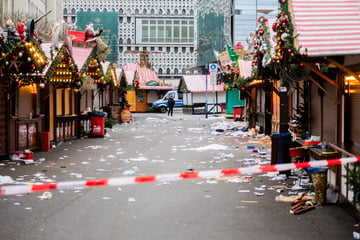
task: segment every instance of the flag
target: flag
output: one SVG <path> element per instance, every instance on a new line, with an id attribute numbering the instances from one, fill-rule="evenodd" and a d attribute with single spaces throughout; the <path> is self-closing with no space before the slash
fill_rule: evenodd
<path id="1" fill-rule="evenodd" d="M 68 31 L 68 33 L 70 37 L 72 40 L 72 42 L 85 42 L 85 32 L 79 31 Z"/>

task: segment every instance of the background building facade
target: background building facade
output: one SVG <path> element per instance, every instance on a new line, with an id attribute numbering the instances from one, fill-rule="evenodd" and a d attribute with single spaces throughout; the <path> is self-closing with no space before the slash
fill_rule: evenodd
<path id="1" fill-rule="evenodd" d="M 197 66 L 205 66 L 212 62 L 216 61 L 215 51 L 220 53 L 226 49 L 226 44 L 232 45 L 232 15 L 233 5 L 232 0 L 197 0 L 195 7 L 196 11 L 196 22 L 197 27 L 196 31 L 197 45 Z"/>
<path id="2" fill-rule="evenodd" d="M 246 41 L 249 37 L 250 33 L 254 32 L 257 25 L 257 21 L 258 17 L 263 16 L 268 19 L 277 17 L 279 6 L 279 0 L 249 0 L 245 1 L 241 0 L 234 0 L 234 12 L 233 39 L 235 45 L 239 42 L 247 49 L 248 44 Z"/>
<path id="3" fill-rule="evenodd" d="M 177 78 L 186 73 L 186 69 L 196 63 L 196 53 L 194 47 L 194 0 L 132 0 L 64 0 L 64 20 L 68 22 L 71 27 L 75 27 L 77 23 L 77 12 L 82 11 L 86 11 L 105 12 L 110 11 L 118 13 L 119 35 L 118 41 L 119 51 L 119 59 L 118 63 L 119 67 L 123 67 L 129 63 L 139 62 L 139 55 L 137 52 L 146 50 L 150 52 L 150 60 L 152 63 L 152 69 L 156 71 L 159 77 L 163 79 Z"/>

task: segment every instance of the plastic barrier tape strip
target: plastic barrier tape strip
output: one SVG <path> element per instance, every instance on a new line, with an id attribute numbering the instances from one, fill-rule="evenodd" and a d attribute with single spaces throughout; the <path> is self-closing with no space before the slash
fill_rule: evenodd
<path id="1" fill-rule="evenodd" d="M 313 161 L 309 162 L 279 164 L 262 166 L 256 166 L 240 168 L 236 168 L 217 170 L 201 171 L 197 172 L 195 171 L 171 174 L 153 175 L 144 176 L 126 177 L 103 179 L 99 179 L 83 181 L 72 181 L 53 183 L 48 183 L 28 185 L 9 185 L 0 187 L 0 196 L 24 194 L 36 192 L 40 192 L 54 190 L 71 190 L 105 186 L 119 186 L 143 183 L 156 182 L 164 182 L 177 181 L 189 179 L 210 178 L 215 178 L 233 175 L 240 175 L 261 173 L 270 172 L 285 171 L 295 169 L 313 167 L 326 167 L 334 165 L 342 165 L 351 163 L 360 162 L 360 157 L 353 157 L 351 158 L 347 158 L 328 160 Z"/>

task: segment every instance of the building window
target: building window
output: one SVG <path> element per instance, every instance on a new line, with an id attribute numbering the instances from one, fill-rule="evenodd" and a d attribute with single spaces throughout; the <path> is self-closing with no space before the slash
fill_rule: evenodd
<path id="1" fill-rule="evenodd" d="M 123 23 L 123 17 L 119 17 L 119 22 L 120 24 Z"/>
<path id="2" fill-rule="evenodd" d="M 184 8 L 182 11 L 182 15 L 186 15 L 186 10 Z"/>
<path id="3" fill-rule="evenodd" d="M 194 47 L 190 47 L 190 53 L 193 53 L 194 51 Z"/>
<path id="4" fill-rule="evenodd" d="M 147 10 L 145 9 L 143 9 L 143 14 L 146 15 L 147 14 Z"/>
<path id="5" fill-rule="evenodd" d="M 127 44 L 131 44 L 131 39 L 129 37 L 127 40 Z"/>
<path id="6" fill-rule="evenodd" d="M 71 22 L 74 23 L 76 22 L 76 17 L 74 16 L 71 17 Z"/>
<path id="7" fill-rule="evenodd" d="M 186 53 L 186 47 L 182 47 L 182 53 Z"/>
<path id="8" fill-rule="evenodd" d="M 119 52 L 122 53 L 123 51 L 123 47 L 119 47 Z"/>
<path id="9" fill-rule="evenodd" d="M 140 13 L 139 9 L 135 9 L 135 15 L 139 15 Z"/>
<path id="10" fill-rule="evenodd" d="M 155 47 L 151 47 L 150 49 L 151 51 L 155 51 Z"/>
<path id="11" fill-rule="evenodd" d="M 163 10 L 161 9 L 159 9 L 159 15 L 162 15 L 163 14 Z"/>
<path id="12" fill-rule="evenodd" d="M 170 53 L 171 49 L 170 51 L 170 47 L 167 47 L 166 50 L 167 53 Z"/>
<path id="13" fill-rule="evenodd" d="M 151 9 L 151 15 L 155 15 L 155 10 L 153 9 Z"/>
<path id="14" fill-rule="evenodd" d="M 122 15 L 123 15 L 123 9 L 120 8 L 119 10 L 119 14 Z"/>
<path id="15" fill-rule="evenodd" d="M 107 12 L 108 11 L 105 7 L 105 9 L 103 9 L 103 12 Z"/>
<path id="16" fill-rule="evenodd" d="M 178 47 L 175 47 L 174 50 L 175 53 L 178 53 Z"/>
<path id="17" fill-rule="evenodd" d="M 166 14 L 169 15 L 171 14 L 170 8 L 169 10 L 168 8 Z"/>
<path id="18" fill-rule="evenodd" d="M 63 13 L 63 15 L 67 15 L 68 13 L 68 12 L 67 8 L 64 8 Z"/>
<path id="19" fill-rule="evenodd" d="M 178 11 L 179 10 L 175 9 L 174 14 L 177 15 L 178 15 Z"/>
<path id="20" fill-rule="evenodd" d="M 127 23 L 131 23 L 131 17 L 127 17 Z"/>
<path id="21" fill-rule="evenodd" d="M 158 74 L 163 74 L 163 69 L 161 67 L 158 71 Z"/>
<path id="22" fill-rule="evenodd" d="M 166 74 L 168 74 L 168 76 L 171 72 L 170 68 L 167 68 L 166 70 Z"/>
<path id="23" fill-rule="evenodd" d="M 121 37 L 119 40 L 119 44 L 123 44 L 123 39 Z"/>
<path id="24" fill-rule="evenodd" d="M 131 51 L 131 47 L 127 47 L 127 51 Z"/>
<path id="25" fill-rule="evenodd" d="M 159 51 L 163 51 L 163 47 L 159 47 L 158 49 Z"/>
<path id="26" fill-rule="evenodd" d="M 174 74 L 178 74 L 178 69 L 176 67 L 174 70 Z"/>
<path id="27" fill-rule="evenodd" d="M 74 8 L 71 9 L 71 14 L 75 15 L 76 13 L 76 9 Z"/>
<path id="28" fill-rule="evenodd" d="M 100 12 L 100 10 L 101 9 L 97 8 L 96 7 L 95 12 Z"/>

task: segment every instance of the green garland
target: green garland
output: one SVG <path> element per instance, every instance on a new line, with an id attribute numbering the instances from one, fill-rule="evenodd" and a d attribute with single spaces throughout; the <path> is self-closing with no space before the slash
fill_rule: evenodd
<path id="1" fill-rule="evenodd" d="M 110 63 L 107 69 L 105 76 L 105 82 L 106 80 L 107 84 L 109 84 L 114 87 L 117 87 L 118 85 L 117 81 L 117 77 L 116 75 L 114 63 Z M 115 79 L 114 78 L 112 74 L 113 70 L 115 73 Z M 116 82 L 116 86 L 114 83 L 114 80 Z"/>
<path id="2" fill-rule="evenodd" d="M 86 78 L 83 77 L 84 73 L 85 75 L 89 68 L 89 66 L 94 59 L 96 59 L 98 63 L 98 68 L 100 69 L 101 75 L 100 79 L 105 80 L 103 69 L 101 65 L 97 55 L 96 52 L 97 51 L 96 47 L 94 47 L 86 60 L 80 71 L 80 74 L 82 81 Z"/>
<path id="3" fill-rule="evenodd" d="M 51 52 L 50 50 L 52 60 L 51 64 L 45 74 L 45 79 L 49 82 L 54 76 L 58 67 L 59 67 L 59 64 L 64 64 L 69 65 L 69 69 L 68 69 L 71 73 L 71 77 L 72 81 L 70 82 L 58 83 L 56 84 L 58 88 L 62 88 L 71 87 L 79 88 L 81 84 L 77 66 L 71 54 L 70 54 L 68 45 L 66 43 L 62 45 L 60 49 L 57 46 L 55 49 L 55 53 L 51 48 Z"/>

